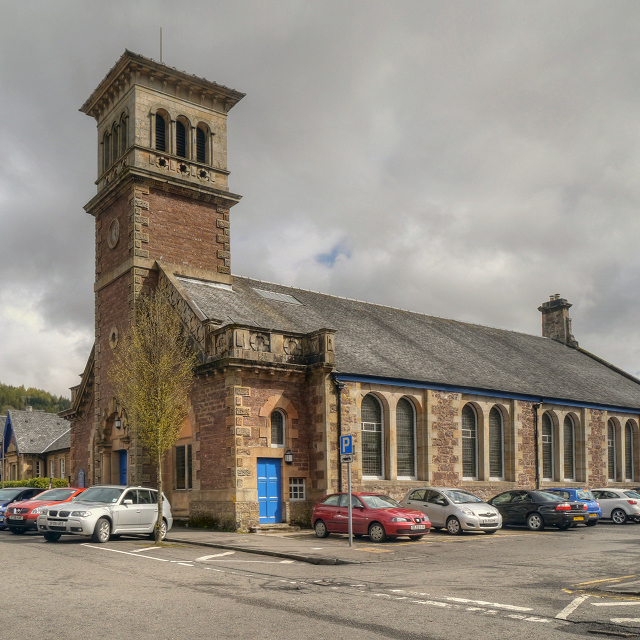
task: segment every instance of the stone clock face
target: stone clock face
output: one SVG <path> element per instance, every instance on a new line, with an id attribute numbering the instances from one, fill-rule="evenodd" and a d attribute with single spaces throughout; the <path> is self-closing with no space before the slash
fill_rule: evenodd
<path id="1" fill-rule="evenodd" d="M 119 239 L 119 222 L 117 218 L 111 222 L 109 227 L 107 239 L 109 247 L 113 249 L 117 244 Z"/>

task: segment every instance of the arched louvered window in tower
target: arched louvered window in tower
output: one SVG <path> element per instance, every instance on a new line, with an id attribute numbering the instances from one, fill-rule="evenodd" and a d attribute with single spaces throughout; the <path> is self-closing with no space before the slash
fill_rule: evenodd
<path id="1" fill-rule="evenodd" d="M 575 430 L 573 421 L 570 415 L 566 415 L 564 421 L 563 433 L 564 447 L 564 478 L 572 480 L 575 479 Z"/>
<path id="2" fill-rule="evenodd" d="M 554 479 L 554 474 L 553 425 L 551 417 L 548 413 L 544 413 L 542 417 L 542 448 L 543 478 L 546 479 Z"/>
<path id="3" fill-rule="evenodd" d="M 490 478 L 504 478 L 504 435 L 502 415 L 500 411 L 495 407 L 490 410 L 489 421 L 489 451 L 490 473 Z"/>
<path id="4" fill-rule="evenodd" d="M 615 426 L 613 420 L 609 419 L 607 425 L 607 476 L 611 480 L 616 480 L 616 449 Z"/>
<path id="5" fill-rule="evenodd" d="M 120 156 L 126 151 L 127 147 L 127 119 L 123 117 L 120 123 L 120 143 L 119 147 L 120 149 Z"/>
<path id="6" fill-rule="evenodd" d="M 183 158 L 186 158 L 186 129 L 184 123 L 179 120 L 176 123 L 176 155 Z"/>
<path id="7" fill-rule="evenodd" d="M 477 479 L 477 457 L 477 418 L 475 410 L 471 404 L 466 404 L 462 411 L 462 455 L 463 477 Z"/>
<path id="8" fill-rule="evenodd" d="M 625 426 L 625 479 L 630 480 L 634 480 L 633 448 L 633 430 L 631 422 L 629 420 Z"/>
<path id="9" fill-rule="evenodd" d="M 156 150 L 166 152 L 166 123 L 164 117 L 160 114 L 156 112 L 155 121 L 155 146 Z"/>
<path id="10" fill-rule="evenodd" d="M 362 470 L 363 476 L 368 476 L 383 477 L 383 448 L 382 415 L 381 407 L 379 402 L 371 393 L 363 398 L 361 407 L 362 449 Z"/>
<path id="11" fill-rule="evenodd" d="M 271 429 L 271 447 L 284 447 L 285 437 L 284 439 L 285 427 L 285 420 L 282 412 L 277 410 L 272 412 L 270 417 Z"/>
<path id="12" fill-rule="evenodd" d="M 197 156 L 196 158 L 197 162 L 204 163 L 206 162 L 206 135 L 204 130 L 199 126 L 196 131 L 196 152 Z"/>
<path id="13" fill-rule="evenodd" d="M 415 465 L 415 418 L 413 405 L 407 400 L 403 398 L 398 402 L 396 410 L 397 459 L 397 475 L 400 477 L 410 477 L 412 478 L 416 476 Z"/>

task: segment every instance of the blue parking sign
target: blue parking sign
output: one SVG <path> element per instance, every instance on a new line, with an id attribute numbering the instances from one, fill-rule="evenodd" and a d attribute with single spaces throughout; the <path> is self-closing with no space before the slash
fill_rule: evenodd
<path id="1" fill-rule="evenodd" d="M 345 435 L 340 437 L 340 454 L 342 455 L 349 454 L 353 454 L 353 439 L 352 435 Z"/>

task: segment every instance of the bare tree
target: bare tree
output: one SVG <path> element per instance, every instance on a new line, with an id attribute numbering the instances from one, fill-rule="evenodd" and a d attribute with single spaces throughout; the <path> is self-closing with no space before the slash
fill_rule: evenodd
<path id="1" fill-rule="evenodd" d="M 126 413 L 130 428 L 156 465 L 157 478 L 158 514 L 155 529 L 155 544 L 160 543 L 163 511 L 162 476 L 162 463 L 167 452 L 177 441 L 182 423 L 188 413 L 188 397 L 193 381 L 196 357 L 185 334 L 178 314 L 162 296 L 158 290 L 147 296 L 140 297 L 136 306 L 135 320 L 114 351 L 114 361 L 108 373 L 116 399 Z"/>

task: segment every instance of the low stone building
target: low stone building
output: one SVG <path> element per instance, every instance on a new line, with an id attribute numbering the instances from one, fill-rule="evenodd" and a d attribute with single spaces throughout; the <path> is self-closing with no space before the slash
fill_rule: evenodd
<path id="1" fill-rule="evenodd" d="M 164 470 L 173 511 L 179 517 L 208 516 L 239 530 L 262 523 L 305 521 L 315 499 L 346 487 L 346 467 L 339 460 L 339 436 L 352 433 L 355 445 L 352 473 L 354 490 L 382 491 L 399 499 L 411 488 L 426 484 L 463 486 L 485 497 L 510 487 L 623 485 L 637 481 L 639 464 L 640 381 L 580 348 L 572 335 L 568 301 L 556 295 L 542 305 L 542 337 L 469 324 L 230 275 L 231 209 L 241 198 L 228 189 L 226 117 L 243 94 L 126 51 L 81 109 L 96 119 L 98 128 L 98 194 L 85 206 L 96 222 L 95 344 L 79 385 L 72 390 L 72 408 L 63 415 L 72 422 L 71 481 L 149 483 L 154 472 L 115 400 L 106 375 L 120 336 L 130 325 L 137 296 L 158 287 L 180 314 L 199 357 L 189 415 Z"/>
<path id="2" fill-rule="evenodd" d="M 37 411 L 29 411 L 9 410 L 3 424 L 2 445 L 2 476 L 5 481 L 30 479 L 36 477 L 44 477 L 70 479 L 70 424 L 56 414 Z"/>

